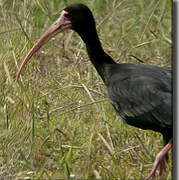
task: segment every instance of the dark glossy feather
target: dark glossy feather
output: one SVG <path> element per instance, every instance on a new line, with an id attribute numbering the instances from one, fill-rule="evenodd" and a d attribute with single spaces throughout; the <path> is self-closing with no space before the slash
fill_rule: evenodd
<path id="1" fill-rule="evenodd" d="M 110 99 L 113 106 L 122 120 L 128 124 L 144 129 L 151 129 L 155 131 L 161 132 L 165 137 L 166 132 L 170 134 L 169 139 L 172 137 L 172 110 L 171 103 L 172 97 L 171 70 L 165 68 L 154 66 L 135 64 L 119 64 L 117 65 L 105 65 L 108 66 L 107 70 L 108 78 L 106 79 L 106 83 Z"/>

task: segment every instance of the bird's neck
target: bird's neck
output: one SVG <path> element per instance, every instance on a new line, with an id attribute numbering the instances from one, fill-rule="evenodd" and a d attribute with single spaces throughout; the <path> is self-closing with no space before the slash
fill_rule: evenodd
<path id="1" fill-rule="evenodd" d="M 85 42 L 88 54 L 89 57 L 91 61 L 95 67 L 101 77 L 102 77 L 103 81 L 105 81 L 106 75 L 106 68 L 108 65 L 109 64 L 116 64 L 113 60 L 109 55 L 105 53 L 102 47 L 96 31 L 91 34 L 91 37 L 89 33 L 89 36 L 85 36 L 81 35 L 81 37 L 83 40 Z"/>

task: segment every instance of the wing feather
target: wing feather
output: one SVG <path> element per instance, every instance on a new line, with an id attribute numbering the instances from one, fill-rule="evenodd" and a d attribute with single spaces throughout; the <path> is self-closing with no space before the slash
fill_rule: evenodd
<path id="1" fill-rule="evenodd" d="M 134 69 L 134 67 L 132 72 L 130 68 L 130 73 L 127 73 L 127 68 L 125 73 L 120 73 L 120 78 L 111 77 L 111 79 L 115 79 L 108 85 L 108 91 L 112 104 L 120 116 L 124 118 L 135 118 L 140 116 L 145 117 L 144 115 L 151 115 L 151 118 L 145 118 L 149 121 L 155 121 L 155 123 L 165 126 L 167 125 L 172 126 L 172 118 L 171 101 L 172 97 L 171 76 L 171 72 L 167 69 L 159 68 L 156 72 L 155 68 L 151 70 L 152 69 L 147 69 L 145 74 L 144 72 L 145 70 L 141 72 Z M 117 73 L 114 73 L 114 76 L 117 76 Z"/>

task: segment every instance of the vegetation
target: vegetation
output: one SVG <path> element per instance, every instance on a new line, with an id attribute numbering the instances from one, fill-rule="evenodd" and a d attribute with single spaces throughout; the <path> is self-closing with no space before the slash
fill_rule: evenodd
<path id="1" fill-rule="evenodd" d="M 104 84 L 89 60 L 83 43 L 76 33 L 71 31 L 60 34 L 39 51 L 27 65 L 18 83 L 14 83 L 16 74 L 23 59 L 34 43 L 59 16 L 62 9 L 72 2 L 84 2 L 82 1 L 66 0 L 62 1 L 56 0 L 5 0 L 0 2 L 0 109 L 0 178 L 27 179 L 65 179 L 93 179 L 144 179 L 150 171 L 155 157 L 163 146 L 162 136 L 152 131 L 146 131 L 126 125 L 117 116 L 109 101 Z M 96 20 L 98 33 L 104 48 L 117 62 L 126 63 L 142 63 L 171 67 L 171 0 L 164 0 L 131 0 L 86 0 L 85 4 L 92 10 Z M 167 170 L 166 178 L 171 180 L 171 153 Z"/>

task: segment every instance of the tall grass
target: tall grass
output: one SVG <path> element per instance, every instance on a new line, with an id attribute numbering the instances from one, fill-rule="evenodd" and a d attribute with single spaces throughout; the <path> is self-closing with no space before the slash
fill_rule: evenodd
<path id="1" fill-rule="evenodd" d="M 88 179 L 92 178 L 101 179 L 127 179 L 131 178 L 142 179 L 150 172 L 155 155 L 159 152 L 163 145 L 161 134 L 150 131 L 145 131 L 123 124 L 114 111 L 107 97 L 106 89 L 100 78 L 88 59 L 83 42 L 76 33 L 69 31 L 59 35 L 51 41 L 39 52 L 35 55 L 27 66 L 19 82 L 15 84 L 14 81 L 18 68 L 24 57 L 35 42 L 60 14 L 60 12 L 64 7 L 73 2 L 84 2 L 85 1 L 30 0 L 5 0 L 0 2 L 0 109 L 0 177 L 6 178 L 11 177 L 19 179 L 27 178 L 38 179 L 82 178 Z M 143 63 L 171 67 L 171 0 L 153 0 L 103 0 L 99 1 L 87 0 L 85 2 L 93 12 L 96 20 L 98 33 L 104 49 L 118 62 Z M 167 177 L 171 179 L 171 163 L 169 163 Z"/>

